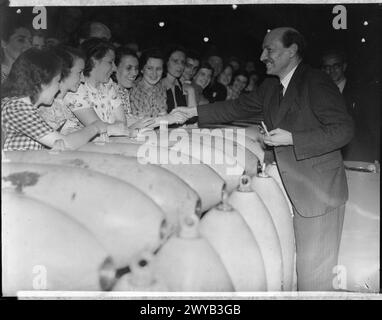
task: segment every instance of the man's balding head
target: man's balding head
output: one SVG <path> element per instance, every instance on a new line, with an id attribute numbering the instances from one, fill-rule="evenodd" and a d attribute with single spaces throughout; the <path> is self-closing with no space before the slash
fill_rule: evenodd
<path id="1" fill-rule="evenodd" d="M 267 74 L 279 76 L 281 79 L 301 61 L 304 52 L 305 44 L 303 36 L 295 29 L 288 27 L 283 27 L 274 29 L 268 33 L 266 35 L 263 42 L 263 50 L 260 59 L 266 66 L 267 70 Z"/>

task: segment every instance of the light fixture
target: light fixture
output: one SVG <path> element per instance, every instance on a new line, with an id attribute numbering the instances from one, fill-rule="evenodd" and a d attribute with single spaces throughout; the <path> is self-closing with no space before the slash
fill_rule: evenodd
<path id="1" fill-rule="evenodd" d="M 18 14 L 20 14 L 21 13 L 21 9 L 19 9 L 15 12 Z"/>
<path id="2" fill-rule="evenodd" d="M 365 26 L 369 25 L 368 24 L 368 21 L 364 21 L 363 24 Z"/>
<path id="3" fill-rule="evenodd" d="M 361 40 L 362 43 L 365 43 L 366 41 L 365 37 L 364 39 L 363 37 Z"/>
<path id="4" fill-rule="evenodd" d="M 267 29 L 267 33 L 271 32 L 271 29 Z"/>
<path id="5" fill-rule="evenodd" d="M 203 40 L 204 42 L 208 42 L 209 40 L 209 38 L 208 37 L 204 37 Z"/>
<path id="6" fill-rule="evenodd" d="M 238 6 L 235 4 L 232 5 L 233 10 L 236 10 Z"/>
<path id="7" fill-rule="evenodd" d="M 161 28 L 165 26 L 165 22 L 162 21 L 158 23 L 159 27 L 161 27 Z"/>

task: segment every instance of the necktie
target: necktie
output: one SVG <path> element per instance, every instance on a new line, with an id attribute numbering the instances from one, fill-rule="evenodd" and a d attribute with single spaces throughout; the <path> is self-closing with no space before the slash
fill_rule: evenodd
<path id="1" fill-rule="evenodd" d="M 281 82 L 279 84 L 279 103 L 281 104 L 282 99 L 283 99 L 284 94 L 283 93 L 284 88 Z"/>

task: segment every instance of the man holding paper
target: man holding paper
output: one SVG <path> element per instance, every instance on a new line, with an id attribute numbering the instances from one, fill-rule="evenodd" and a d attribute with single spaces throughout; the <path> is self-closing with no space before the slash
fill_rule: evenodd
<path id="1" fill-rule="evenodd" d="M 350 141 L 353 135 L 353 122 L 346 110 L 345 102 L 334 83 L 323 73 L 302 63 L 304 48 L 304 38 L 297 30 L 290 28 L 276 28 L 264 37 L 261 61 L 266 64 L 267 74 L 275 76 L 266 79 L 258 89 L 248 94 L 241 95 L 238 99 L 200 106 L 196 108 L 180 108 L 182 112 L 187 112 L 189 117 L 198 116 L 199 124 L 222 123 L 255 116 L 263 113 L 265 124 L 270 133 L 264 137 L 264 143 L 274 149 L 265 153 L 264 162 L 276 161 L 284 186 L 293 205 L 297 258 L 298 291 L 328 291 L 333 290 L 334 269 L 337 264 L 345 207 L 348 196 L 347 182 L 340 149 Z"/>

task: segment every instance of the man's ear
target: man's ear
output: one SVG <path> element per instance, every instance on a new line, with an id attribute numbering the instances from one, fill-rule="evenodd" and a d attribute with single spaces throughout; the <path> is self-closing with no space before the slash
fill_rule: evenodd
<path id="1" fill-rule="evenodd" d="M 296 56 L 297 54 L 298 49 L 298 45 L 294 43 L 288 48 L 290 50 L 291 56 L 292 57 Z"/>

